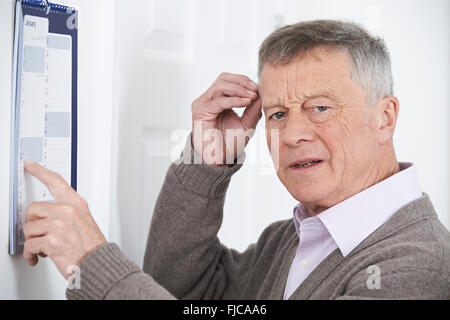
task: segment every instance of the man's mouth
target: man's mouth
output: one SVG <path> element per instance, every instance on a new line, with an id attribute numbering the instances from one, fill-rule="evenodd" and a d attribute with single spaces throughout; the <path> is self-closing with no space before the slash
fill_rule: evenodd
<path id="1" fill-rule="evenodd" d="M 314 165 L 322 162 L 322 160 L 311 160 L 309 161 L 304 161 L 296 163 L 291 165 L 291 167 L 296 168 L 305 168 L 310 167 Z"/>

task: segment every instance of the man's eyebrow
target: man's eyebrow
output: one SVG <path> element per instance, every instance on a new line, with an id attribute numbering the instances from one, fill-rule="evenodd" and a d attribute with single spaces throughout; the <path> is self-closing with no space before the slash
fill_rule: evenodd
<path id="1" fill-rule="evenodd" d="M 263 107 L 261 107 L 265 110 L 276 107 L 281 107 L 282 105 L 281 103 L 277 101 L 278 102 L 266 103 L 268 104 L 263 104 Z"/>
<path id="2" fill-rule="evenodd" d="M 336 101 L 340 101 L 341 100 L 337 94 L 331 89 L 325 89 L 325 90 L 303 94 L 301 98 L 302 102 L 312 99 L 317 98 L 325 98 L 332 99 Z M 282 102 L 275 98 L 274 97 L 271 101 L 263 103 L 263 107 L 262 105 L 263 110 L 266 110 L 272 108 L 278 107 L 282 107 L 284 106 Z"/>

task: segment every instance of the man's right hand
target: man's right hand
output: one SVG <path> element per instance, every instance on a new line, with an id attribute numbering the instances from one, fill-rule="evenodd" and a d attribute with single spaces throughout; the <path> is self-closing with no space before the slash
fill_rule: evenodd
<path id="1" fill-rule="evenodd" d="M 192 104 L 193 131 L 192 142 L 196 153 L 202 157 L 203 162 L 212 165 L 219 166 L 225 164 L 233 164 L 235 159 L 242 153 L 249 140 L 254 133 L 256 126 L 262 115 L 261 108 L 261 100 L 258 93 L 258 86 L 248 76 L 226 73 L 222 73 L 209 89 Z M 235 107 L 242 107 L 246 108 L 241 118 L 231 109 Z"/>

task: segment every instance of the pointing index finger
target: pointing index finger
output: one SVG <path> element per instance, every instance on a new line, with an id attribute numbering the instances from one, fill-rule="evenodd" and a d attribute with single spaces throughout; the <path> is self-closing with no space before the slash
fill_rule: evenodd
<path id="1" fill-rule="evenodd" d="M 36 178 L 45 185 L 56 200 L 61 195 L 66 192 L 71 188 L 63 178 L 58 174 L 45 168 L 38 164 L 34 162 L 28 160 L 24 162 L 24 167 L 27 172 Z"/>

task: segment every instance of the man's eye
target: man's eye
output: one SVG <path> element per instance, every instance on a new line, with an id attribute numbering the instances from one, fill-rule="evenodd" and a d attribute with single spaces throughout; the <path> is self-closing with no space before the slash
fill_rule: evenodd
<path id="1" fill-rule="evenodd" d="M 329 107 L 327 106 L 316 106 L 318 107 L 313 108 L 319 112 L 322 112 L 327 111 Z"/>
<path id="2" fill-rule="evenodd" d="M 277 112 L 275 113 L 270 117 L 278 120 L 284 117 L 286 113 L 284 112 Z"/>

